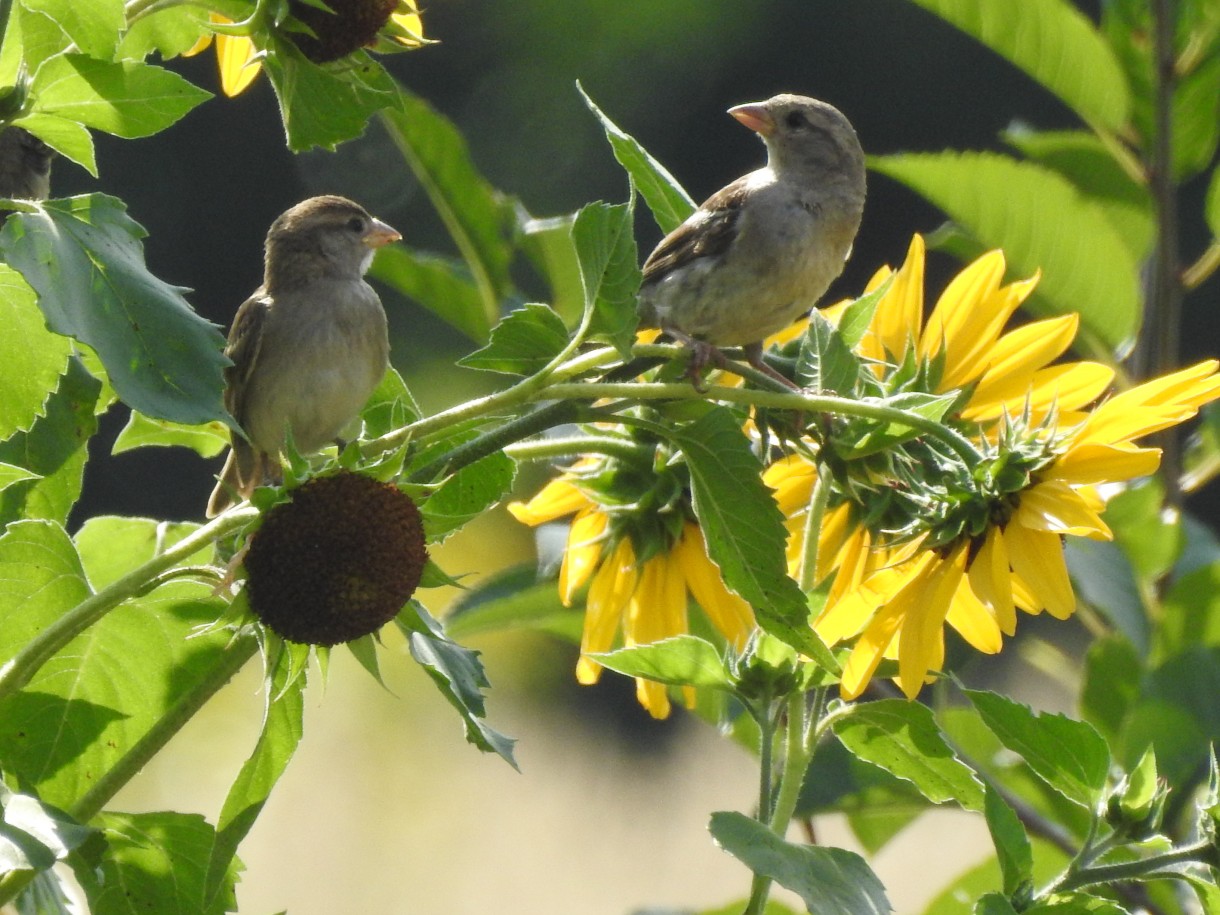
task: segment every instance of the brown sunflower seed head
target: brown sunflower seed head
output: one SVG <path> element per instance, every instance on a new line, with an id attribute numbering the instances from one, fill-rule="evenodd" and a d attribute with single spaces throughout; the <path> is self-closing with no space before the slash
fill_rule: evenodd
<path id="1" fill-rule="evenodd" d="M 307 58 L 316 63 L 325 63 L 342 58 L 374 42 L 380 29 L 385 26 L 398 5 L 398 0 L 323 0 L 335 13 L 330 13 L 299 0 L 290 0 L 289 8 L 293 16 L 311 29 L 317 37 L 299 32 L 291 32 L 289 36 Z"/>
<path id="2" fill-rule="evenodd" d="M 267 627 L 288 641 L 333 646 L 377 631 L 399 612 L 417 588 L 428 556 L 420 513 L 412 499 L 394 486 L 353 472 L 343 471 L 330 476 L 313 478 L 292 493 L 290 500 L 272 507 L 252 539 L 245 561 L 248 599 L 253 611 Z"/>

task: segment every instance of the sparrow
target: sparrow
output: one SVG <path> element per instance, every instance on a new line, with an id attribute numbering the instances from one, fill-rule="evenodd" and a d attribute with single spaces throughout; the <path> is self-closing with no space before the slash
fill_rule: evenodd
<path id="1" fill-rule="evenodd" d="M 267 482 L 276 482 L 283 476 L 279 457 L 290 432 L 294 449 L 302 453 L 316 452 L 337 439 L 357 415 L 387 371 L 389 351 L 387 320 L 379 295 L 363 279 L 377 248 L 400 239 L 401 234 L 347 198 L 320 195 L 293 206 L 274 221 L 266 237 L 264 283 L 238 308 L 224 353 L 233 364 L 225 369 L 225 405 L 245 434 L 232 434 L 230 451 L 206 512 L 211 518 Z"/>
<path id="2" fill-rule="evenodd" d="M 664 238 L 645 261 L 638 303 L 641 326 L 659 328 L 692 349 L 690 375 L 694 379 L 710 360 L 723 364 L 722 346 L 743 346 L 748 363 L 792 388 L 793 384 L 762 362 L 762 341 L 809 311 L 843 269 L 861 221 L 866 190 L 864 154 L 852 125 L 841 112 L 828 103 L 799 95 L 781 94 L 762 102 L 738 105 L 727 112 L 761 137 L 767 149 L 767 165 L 736 180 L 711 196 L 683 223 Z"/>
<path id="3" fill-rule="evenodd" d="M 0 128 L 0 198 L 43 200 L 50 196 L 50 171 L 54 151 L 44 142 L 21 127 Z"/>

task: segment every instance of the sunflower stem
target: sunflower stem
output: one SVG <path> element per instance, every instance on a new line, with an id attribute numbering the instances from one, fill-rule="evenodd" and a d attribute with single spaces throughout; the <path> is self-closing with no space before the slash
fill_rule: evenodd
<path id="1" fill-rule="evenodd" d="M 824 466 L 818 464 L 804 529 L 804 544 L 799 571 L 799 581 L 801 589 L 807 593 L 817 585 L 816 574 L 819 558 L 819 538 L 829 497 L 829 488 L 825 484 Z"/>
<path id="2" fill-rule="evenodd" d="M 652 449 L 643 447 L 639 444 L 614 436 L 581 435 L 513 443 L 505 447 L 504 452 L 517 461 L 540 461 L 580 456 L 586 454 L 599 454 L 618 458 L 626 462 L 647 467 L 651 466 Z"/>
<path id="3" fill-rule="evenodd" d="M 226 512 L 69 610 L 28 642 L 0 670 L 0 701 L 28 684 L 42 666 L 77 636 L 124 602 L 145 592 L 148 583 L 175 565 L 222 536 L 245 524 L 258 513 L 250 507 Z"/>
<path id="4" fill-rule="evenodd" d="M 1109 885 L 1121 882 L 1143 879 L 1163 874 L 1166 870 L 1184 864 L 1195 863 L 1214 864 L 1215 852 L 1209 839 L 1194 844 L 1180 847 L 1163 854 L 1134 861 L 1128 861 L 1111 864 L 1071 868 L 1051 885 L 1038 894 L 1039 898 L 1092 886 Z"/>

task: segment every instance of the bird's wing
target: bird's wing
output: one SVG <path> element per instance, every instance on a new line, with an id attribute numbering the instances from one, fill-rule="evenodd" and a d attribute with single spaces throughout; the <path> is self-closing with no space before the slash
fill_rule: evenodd
<path id="1" fill-rule="evenodd" d="M 265 321 L 272 304 L 271 297 L 260 289 L 242 304 L 235 316 L 224 353 L 234 364 L 225 369 L 226 388 L 224 404 L 232 416 L 244 427 L 246 421 L 244 401 L 249 379 L 257 362 L 262 343 Z"/>
<path id="2" fill-rule="evenodd" d="M 720 256 L 730 247 L 738 231 L 740 211 L 746 198 L 747 183 L 744 177 L 728 185 L 706 200 L 690 218 L 662 240 L 643 265 L 643 285 L 655 283 L 673 271 L 682 267 L 699 258 Z"/>

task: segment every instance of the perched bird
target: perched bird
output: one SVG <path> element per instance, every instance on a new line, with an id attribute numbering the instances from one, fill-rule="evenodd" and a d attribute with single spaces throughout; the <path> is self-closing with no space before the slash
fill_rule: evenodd
<path id="1" fill-rule="evenodd" d="M 399 233 L 350 200 L 336 196 L 317 196 L 296 205 L 275 219 L 266 238 L 264 284 L 238 309 L 224 352 L 234 364 L 226 369 L 225 406 L 245 431 L 245 438 L 234 433 L 228 457 L 207 509 L 211 518 L 267 481 L 277 481 L 281 475 L 280 453 L 290 430 L 293 445 L 301 454 L 317 451 L 334 441 L 355 418 L 387 370 L 389 348 L 386 316 L 377 293 L 362 279 L 377 248 L 401 238 Z"/>
<path id="2" fill-rule="evenodd" d="M 0 198 L 42 200 L 50 197 L 50 171 L 54 151 L 44 142 L 21 127 L 8 127 L 0 130 Z"/>
<path id="3" fill-rule="evenodd" d="M 769 154 L 767 164 L 714 193 L 682 224 L 663 239 L 644 264 L 638 305 L 642 326 L 659 328 L 692 348 L 691 373 L 694 378 L 709 360 L 723 362 L 719 346 L 743 346 L 750 364 L 791 385 L 762 362 L 762 341 L 809 311 L 842 270 L 860 224 L 865 196 L 864 154 L 852 125 L 836 107 L 811 98 L 784 93 L 762 102 L 735 106 L 728 113 L 761 136 Z"/>

